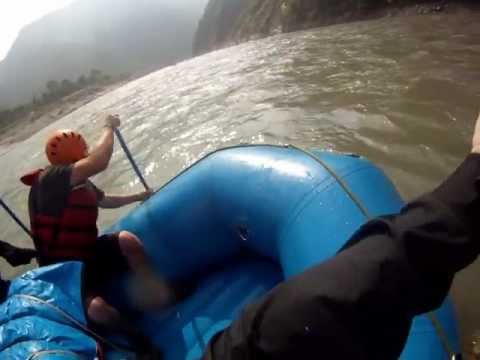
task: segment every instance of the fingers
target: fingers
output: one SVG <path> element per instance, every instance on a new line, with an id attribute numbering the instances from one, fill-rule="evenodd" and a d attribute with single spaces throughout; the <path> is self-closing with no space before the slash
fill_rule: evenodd
<path id="1" fill-rule="evenodd" d="M 120 118 L 118 114 L 114 115 L 109 114 L 105 119 L 105 126 L 113 128 L 115 128 L 119 127 L 121 123 Z"/>
<path id="2" fill-rule="evenodd" d="M 29 264 L 32 260 L 37 254 L 35 250 L 29 249 L 16 249 L 4 255 L 5 258 L 10 265 L 15 267 L 17 266 Z"/>
<path id="3" fill-rule="evenodd" d="M 479 115 L 476 122 L 474 132 L 472 143 L 472 152 L 475 153 L 480 153 L 480 113 Z"/>
<path id="4" fill-rule="evenodd" d="M 137 201 L 143 202 L 149 199 L 154 193 L 155 192 L 151 189 L 148 189 L 148 190 L 138 193 L 135 198 L 136 198 L 136 202 Z"/>
<path id="5" fill-rule="evenodd" d="M 149 189 L 142 193 L 142 201 L 146 201 L 147 200 L 154 194 L 153 190 L 149 188 Z"/>

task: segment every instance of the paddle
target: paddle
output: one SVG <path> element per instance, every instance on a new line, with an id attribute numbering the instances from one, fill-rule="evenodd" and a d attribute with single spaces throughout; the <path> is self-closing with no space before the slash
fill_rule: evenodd
<path id="1" fill-rule="evenodd" d="M 136 174 L 147 191 L 151 190 L 150 189 L 138 167 L 134 160 L 132 155 L 128 148 L 126 143 L 123 137 L 118 128 L 114 128 L 114 132 L 119 141 L 120 144 L 124 151 L 134 170 Z"/>
<path id="2" fill-rule="evenodd" d="M 31 232 L 16 215 L 7 205 L 0 197 L 0 204 L 4 209 L 17 224 L 33 239 L 33 236 Z"/>

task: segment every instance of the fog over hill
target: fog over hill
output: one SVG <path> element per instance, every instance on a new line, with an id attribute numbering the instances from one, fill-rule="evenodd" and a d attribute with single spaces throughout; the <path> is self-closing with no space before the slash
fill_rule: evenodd
<path id="1" fill-rule="evenodd" d="M 87 74 L 93 69 L 97 69 L 108 75 L 116 75 L 141 71 L 171 64 L 191 56 L 193 38 L 200 18 L 206 4 L 206 0 L 78 0 L 67 7 L 54 12 L 23 28 L 7 56 L 0 64 L 0 107 L 10 107 L 33 100 L 34 95 L 39 95 L 44 91 L 46 83 L 50 80 L 60 81 L 66 79 L 74 81 L 83 74 Z"/>

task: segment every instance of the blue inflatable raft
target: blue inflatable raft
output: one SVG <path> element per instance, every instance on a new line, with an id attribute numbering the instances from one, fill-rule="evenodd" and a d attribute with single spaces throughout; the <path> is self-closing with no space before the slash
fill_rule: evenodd
<path id="1" fill-rule="evenodd" d="M 367 160 L 357 156 L 315 151 L 308 153 L 293 147 L 261 146 L 239 146 L 211 153 L 168 183 L 153 197 L 116 224 L 111 230 L 130 230 L 141 238 L 158 271 L 170 279 L 181 279 L 203 274 L 193 295 L 173 308 L 160 313 L 148 314 L 139 319 L 139 324 L 164 351 L 166 360 L 200 359 L 210 339 L 237 318 L 243 308 L 280 282 L 334 255 L 357 229 L 371 217 L 398 212 L 404 203 L 392 184 L 380 170 Z M 93 337 L 82 329 L 86 323 L 81 298 L 81 263 L 65 263 L 29 272 L 12 283 L 8 298 L 0 307 L 0 359 L 94 359 L 96 345 Z M 402 359 L 436 360 L 449 358 L 448 352 L 459 352 L 459 344 L 453 307 L 449 299 L 433 314 L 426 314 L 415 319 Z M 118 359 L 126 357 L 112 352 L 107 358 Z"/>

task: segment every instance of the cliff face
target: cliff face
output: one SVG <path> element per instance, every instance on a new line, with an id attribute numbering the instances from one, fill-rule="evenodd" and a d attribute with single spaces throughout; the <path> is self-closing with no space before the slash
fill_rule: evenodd
<path id="1" fill-rule="evenodd" d="M 203 17 L 199 24 L 194 42 L 194 53 L 198 55 L 222 47 L 253 39 L 267 36 L 282 32 L 290 32 L 325 25 L 368 18 L 385 14 L 389 9 L 398 11 L 401 7 L 414 4 L 418 2 L 414 0 L 210 0 Z M 423 2 L 435 4 L 427 7 L 425 12 L 440 11 L 444 9 L 443 1 L 423 0 Z"/>
<path id="2" fill-rule="evenodd" d="M 202 53 L 214 48 L 219 44 L 223 44 L 230 38 L 232 31 L 232 21 L 234 21 L 238 18 L 244 7 L 245 0 L 231 0 L 227 1 L 223 0 L 210 0 L 206 8 L 203 16 L 198 25 L 198 26 L 193 45 L 193 51 L 196 55 Z"/>
<path id="3" fill-rule="evenodd" d="M 274 17 L 278 18 L 279 8 L 279 0 L 210 0 L 205 10 L 203 17 L 200 21 L 194 41 L 193 50 L 195 55 L 201 54 L 217 48 L 256 36 L 268 35 L 278 23 L 278 19 L 276 19 L 275 24 L 270 23 Z"/>

